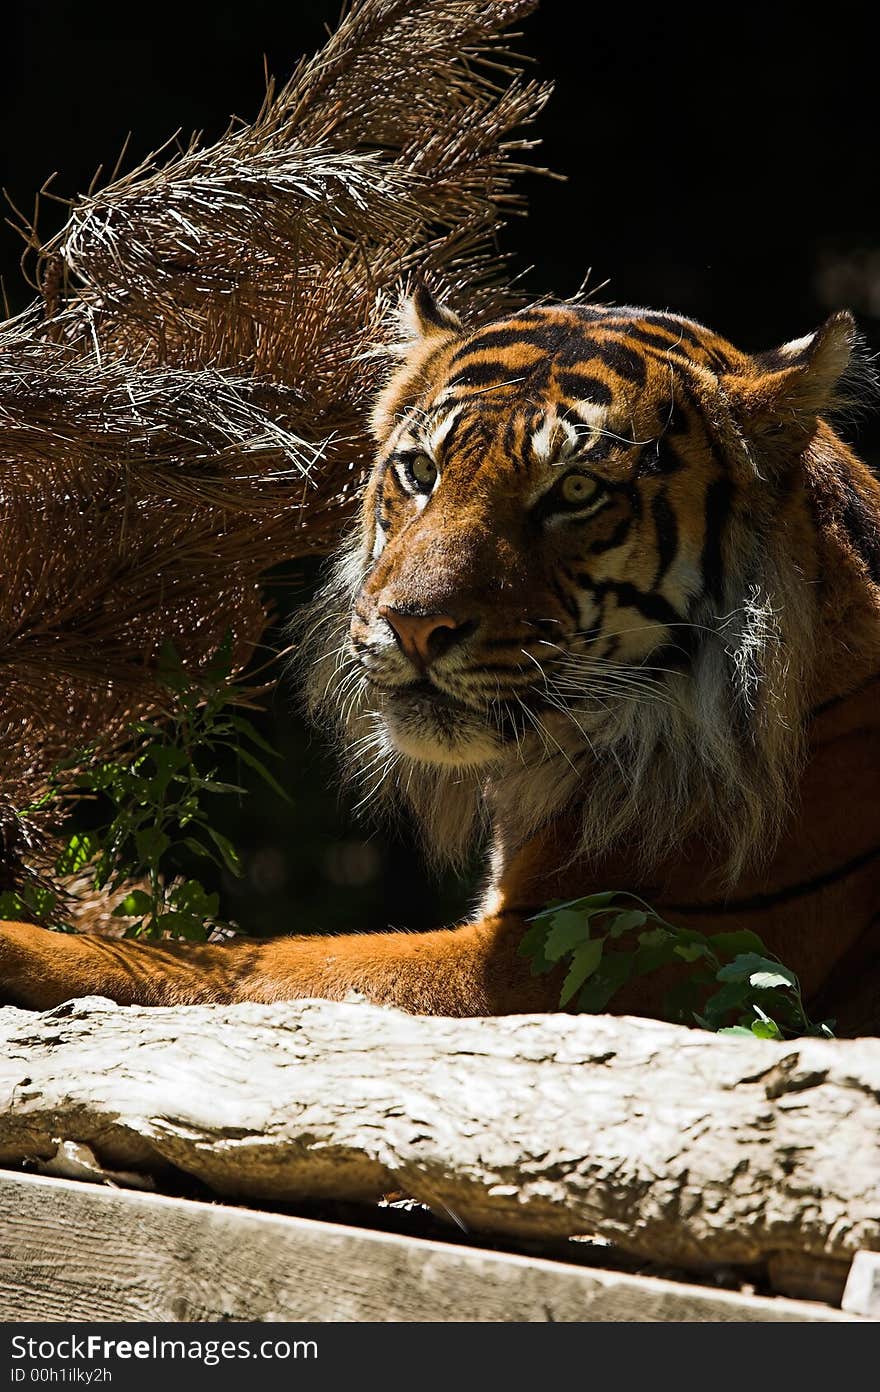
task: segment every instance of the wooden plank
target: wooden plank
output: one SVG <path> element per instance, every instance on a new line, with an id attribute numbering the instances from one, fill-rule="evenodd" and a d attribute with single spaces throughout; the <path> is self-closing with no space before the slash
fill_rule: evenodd
<path id="1" fill-rule="evenodd" d="M 458 1217 L 469 1231 L 539 1237 L 599 1234 L 641 1260 L 701 1271 L 711 1264 L 767 1264 L 784 1273 L 793 1257 L 819 1263 L 841 1291 L 854 1252 L 880 1248 L 880 1040 L 775 1042 L 715 1036 L 649 1020 L 567 1015 L 470 1020 L 422 1018 L 370 1005 L 319 1001 L 145 1009 L 85 998 L 41 1015 L 12 1008 L 0 1012 L 0 1164 L 55 1156 L 60 1141 L 89 1146 L 104 1169 L 159 1173 L 173 1166 L 226 1197 L 255 1200 L 373 1200 L 393 1189 Z"/>
<path id="2" fill-rule="evenodd" d="M 856 1317 L 824 1306 L 740 1294 L 301 1219 L 50 1178 L 0 1174 L 0 1316 L 7 1320 L 122 1321 L 401 1321 L 734 1322 L 853 1321 Z"/>
<path id="3" fill-rule="evenodd" d="M 842 1299 L 842 1308 L 849 1313 L 880 1321 L 880 1254 L 872 1252 L 859 1252 L 853 1260 Z"/>

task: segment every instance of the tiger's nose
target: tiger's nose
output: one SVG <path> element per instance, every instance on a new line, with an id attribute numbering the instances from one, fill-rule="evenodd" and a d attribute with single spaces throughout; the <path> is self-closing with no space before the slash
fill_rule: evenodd
<path id="1" fill-rule="evenodd" d="M 475 625 L 471 622 L 461 623 L 449 614 L 412 615 L 387 605 L 381 605 L 377 612 L 391 627 L 402 650 L 421 671 L 425 671 L 430 664 L 456 642 L 472 631 Z"/>

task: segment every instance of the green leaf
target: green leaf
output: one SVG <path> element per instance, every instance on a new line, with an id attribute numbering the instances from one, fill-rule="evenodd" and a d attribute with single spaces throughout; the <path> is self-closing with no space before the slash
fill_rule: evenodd
<path id="1" fill-rule="evenodd" d="M 219 863 L 216 858 L 210 850 L 194 837 L 184 837 L 181 844 L 194 854 L 204 858 L 209 858 L 215 863 Z"/>
<path id="2" fill-rule="evenodd" d="M 163 743 L 151 743 L 143 750 L 143 757 L 151 759 L 155 767 L 162 770 L 166 769 L 177 770 L 184 767 L 190 763 L 190 756 L 186 750 L 176 746 Z"/>
<path id="3" fill-rule="evenodd" d="M 779 969 L 775 971 L 761 971 L 752 973 L 749 978 L 750 985 L 757 990 L 765 990 L 778 987 L 791 988 L 794 983 L 796 987 L 796 978 L 792 979 L 792 974 L 787 972 L 783 974 Z"/>
<path id="4" fill-rule="evenodd" d="M 575 951 L 571 965 L 564 981 L 560 997 L 560 1005 L 565 1006 L 583 984 L 597 969 L 602 959 L 604 944 L 603 939 L 597 938 L 585 942 Z"/>
<path id="5" fill-rule="evenodd" d="M 28 907 L 20 896 L 13 891 L 6 891 L 0 892 L 0 919 L 9 920 L 16 920 L 29 912 Z"/>
<path id="6" fill-rule="evenodd" d="M 544 953 L 547 959 L 553 962 L 559 961 L 562 956 L 578 947 L 589 939 L 589 925 L 584 913 L 569 909 L 557 910 L 553 916 L 544 946 Z"/>
<path id="7" fill-rule="evenodd" d="M 648 914 L 643 910 L 626 910 L 616 915 L 611 921 L 608 934 L 612 939 L 616 939 L 628 932 L 641 927 L 647 922 Z"/>
<path id="8" fill-rule="evenodd" d="M 640 946 L 646 948 L 658 947 L 667 944 L 672 944 L 672 936 L 668 929 L 661 927 L 656 928 L 639 934 L 638 941 Z"/>
<path id="9" fill-rule="evenodd" d="M 137 856 L 141 865 L 145 867 L 151 867 L 155 865 L 171 844 L 168 835 L 155 827 L 148 827 L 135 833 L 135 844 Z"/>
<path id="10" fill-rule="evenodd" d="M 633 974 L 638 977 L 652 973 L 660 968 L 676 961 L 674 953 L 674 943 L 669 934 L 664 934 L 659 941 L 641 945 L 633 955 Z M 649 936 L 653 939 L 654 934 L 649 935 L 640 935 L 640 943 L 642 938 Z"/>
<path id="11" fill-rule="evenodd" d="M 292 805 L 292 800 L 288 792 L 282 786 L 275 777 L 253 753 L 240 745 L 237 750 L 237 754 L 244 762 L 258 773 L 265 783 L 287 803 Z"/>
<path id="12" fill-rule="evenodd" d="M 747 981 L 740 979 L 726 982 L 705 1002 L 703 1014 L 706 1022 L 705 1027 L 714 1031 L 733 1010 L 743 1010 L 750 1006 L 750 991 Z"/>
<path id="13" fill-rule="evenodd" d="M 691 1023 L 707 984 L 711 985 L 715 979 L 701 972 L 692 972 L 676 984 L 665 994 L 663 1002 L 663 1013 L 665 1018 L 674 1023 Z"/>
<path id="14" fill-rule="evenodd" d="M 205 941 L 208 935 L 208 928 L 198 915 L 182 911 L 171 911 L 157 916 L 155 923 L 155 927 L 158 932 L 176 937 L 182 937 L 191 941 Z"/>
<path id="15" fill-rule="evenodd" d="M 680 927 L 676 927 L 671 930 L 679 943 L 694 945 L 698 944 L 706 948 L 711 950 L 711 940 L 707 935 L 697 930 L 687 929 Z"/>
<path id="16" fill-rule="evenodd" d="M 596 1013 L 602 1012 L 632 974 L 634 955 L 630 953 L 608 952 L 603 955 L 600 965 L 587 982 L 577 1000 L 576 1006 L 577 1012 Z"/>
<path id="17" fill-rule="evenodd" d="M 538 913 L 532 916 L 531 921 L 550 918 L 559 910 L 575 909 L 581 912 L 586 917 L 599 909 L 607 907 L 618 895 L 619 891 L 608 891 L 565 901 L 553 901 Z"/>
<path id="18" fill-rule="evenodd" d="M 619 891 L 614 890 L 594 893 L 574 902 L 582 907 L 586 913 L 591 913 L 599 909 L 605 908 L 611 904 L 619 895 Z"/>
<path id="19" fill-rule="evenodd" d="M 673 949 L 674 955 L 688 963 L 692 963 L 702 958 L 711 956 L 709 949 L 704 945 L 700 943 L 694 944 L 676 944 Z"/>
<path id="20" fill-rule="evenodd" d="M 129 917 L 142 916 L 151 912 L 153 907 L 152 898 L 142 890 L 134 890 L 125 896 L 114 911 L 114 917 Z"/>
<path id="21" fill-rule="evenodd" d="M 37 915 L 42 918 L 47 917 L 56 906 L 58 899 L 57 894 L 39 885 L 32 885 L 26 891 L 26 898 Z"/>
<path id="22" fill-rule="evenodd" d="M 194 777 L 192 781 L 193 786 L 203 791 L 215 793 L 231 793 L 246 794 L 248 790 L 240 785 L 235 785 L 227 783 L 199 777 Z"/>
<path id="23" fill-rule="evenodd" d="M 754 973 L 768 972 L 782 975 L 789 986 L 798 988 L 797 976 L 782 965 L 766 957 L 753 953 L 745 953 L 735 957 L 733 961 L 720 969 L 718 973 L 718 980 L 728 982 L 749 980 Z"/>
<path id="24" fill-rule="evenodd" d="M 227 868 L 237 877 L 241 877 L 244 872 L 238 852 L 232 842 L 226 837 L 208 825 L 205 830 L 217 847 Z"/>
<path id="25" fill-rule="evenodd" d="M 557 909 L 566 908 L 580 904 L 581 901 L 577 900 L 568 901 L 552 900 L 545 907 L 535 914 L 530 917 L 527 921 L 533 923 L 539 923 L 545 920 L 552 918 Z"/>
<path id="26" fill-rule="evenodd" d="M 280 759 L 281 755 L 259 732 L 252 723 L 242 717 L 231 714 L 227 718 L 231 726 L 271 757 Z"/>
<path id="27" fill-rule="evenodd" d="M 63 875 L 76 873 L 92 860 L 100 849 L 100 840 L 97 835 L 90 833 L 74 833 L 56 862 L 56 873 Z"/>
<path id="28" fill-rule="evenodd" d="M 152 745 L 145 751 L 157 772 L 148 781 L 147 785 L 151 793 L 162 799 L 172 781 L 191 762 L 188 753 L 182 749 L 159 745 Z"/>
<path id="29" fill-rule="evenodd" d="M 724 933 L 710 934 L 708 940 L 711 947 L 718 957 L 734 957 L 738 955 L 753 952 L 757 954 L 766 954 L 766 946 L 758 935 L 749 930 L 738 930 Z"/>
<path id="30" fill-rule="evenodd" d="M 783 1036 L 776 1022 L 768 1018 L 759 1018 L 752 1022 L 750 1032 L 756 1037 L 766 1039 L 782 1040 Z"/>
<path id="31" fill-rule="evenodd" d="M 172 691 L 180 693 L 186 690 L 191 684 L 190 679 L 184 668 L 182 661 L 171 639 L 166 639 L 159 650 L 158 672 L 161 682 Z"/>
<path id="32" fill-rule="evenodd" d="M 544 921 L 537 921 L 525 932 L 517 950 L 518 955 L 531 958 L 531 975 L 535 976 L 548 973 L 554 969 L 554 963 L 546 958 L 544 950 L 548 926 Z"/>
<path id="33" fill-rule="evenodd" d="M 753 1034 L 751 1029 L 744 1026 L 737 1025 L 733 1026 L 720 1028 L 714 1032 L 720 1035 L 747 1037 L 752 1038 Z"/>
<path id="34" fill-rule="evenodd" d="M 196 915 L 203 919 L 216 917 L 219 907 L 219 895 L 215 893 L 208 893 L 198 881 L 190 879 L 175 887 L 170 897 L 175 909 Z"/>

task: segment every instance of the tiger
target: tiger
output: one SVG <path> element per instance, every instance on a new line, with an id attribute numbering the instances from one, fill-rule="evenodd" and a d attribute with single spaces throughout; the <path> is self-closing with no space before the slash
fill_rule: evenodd
<path id="1" fill-rule="evenodd" d="M 636 893 L 669 922 L 709 934 L 748 927 L 799 977 L 805 999 L 832 1004 L 841 1033 L 880 1029 L 880 722 L 880 483 L 831 422 L 863 397 L 870 372 L 851 314 L 839 310 L 815 331 L 767 352 L 747 353 L 689 317 L 632 307 L 547 299 L 472 327 L 423 285 L 406 300 L 401 337 L 371 414 L 376 450 L 356 522 L 301 630 L 298 644 L 311 716 L 336 742 L 367 807 L 403 818 L 431 863 L 462 862 L 480 842 L 486 862 L 479 906 L 463 923 L 430 931 L 298 935 L 216 944 L 98 940 L 7 922 L 0 933 L 0 978 L 9 1001 L 41 1010 L 86 993 L 145 1006 L 359 996 L 419 1014 L 482 1016 L 559 1010 L 562 966 L 536 973 L 521 948 L 525 931 L 545 906 L 612 889 Z M 607 1007 L 615 1013 L 659 1017 L 668 983 L 663 972 L 630 980 Z"/>

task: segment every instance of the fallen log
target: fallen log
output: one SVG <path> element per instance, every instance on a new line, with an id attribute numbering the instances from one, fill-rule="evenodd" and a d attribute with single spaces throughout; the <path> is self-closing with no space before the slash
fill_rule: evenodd
<path id="1" fill-rule="evenodd" d="M 848 1263 L 859 1249 L 880 1250 L 880 1040 L 798 1040 L 788 1043 L 721 1037 L 642 1019 L 556 1015 L 473 1020 L 423 1018 L 365 1004 L 320 1002 L 157 1009 L 125 1008 L 91 997 L 40 1015 L 12 1008 L 0 1009 L 0 1164 L 52 1159 L 63 1141 L 78 1142 L 111 1169 L 160 1174 L 170 1168 L 195 1177 L 219 1195 L 257 1200 L 374 1199 L 391 1190 L 404 1191 L 471 1230 L 536 1238 L 591 1233 L 610 1239 L 626 1252 L 693 1270 L 720 1263 L 770 1263 L 792 1257 Z"/>

